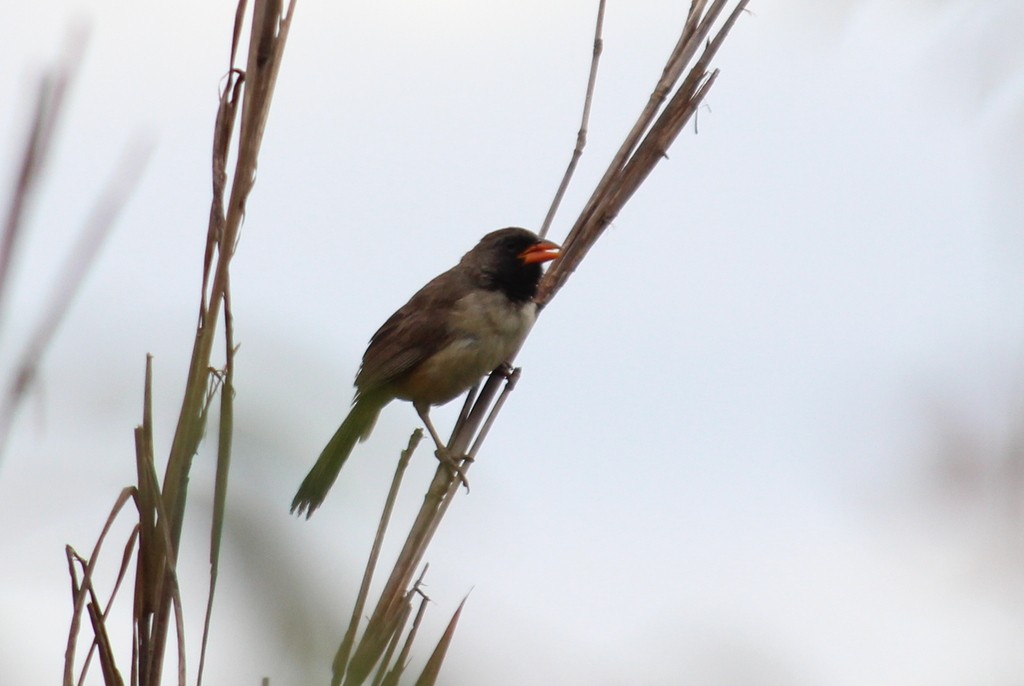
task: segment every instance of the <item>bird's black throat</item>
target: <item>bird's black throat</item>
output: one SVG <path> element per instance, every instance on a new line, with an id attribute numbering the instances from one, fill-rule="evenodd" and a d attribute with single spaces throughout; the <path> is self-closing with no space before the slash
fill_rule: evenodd
<path id="1" fill-rule="evenodd" d="M 501 292 L 514 303 L 524 303 L 533 299 L 536 294 L 542 273 L 541 265 L 537 264 L 524 265 L 517 258 L 514 264 L 510 264 L 506 267 L 493 272 L 485 272 L 483 276 L 483 286 L 489 290 L 496 290 Z"/>

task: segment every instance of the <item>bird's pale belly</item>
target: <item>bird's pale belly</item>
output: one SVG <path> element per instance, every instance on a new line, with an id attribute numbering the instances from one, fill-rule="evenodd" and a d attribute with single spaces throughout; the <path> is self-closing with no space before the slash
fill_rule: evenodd
<path id="1" fill-rule="evenodd" d="M 513 304 L 502 294 L 494 292 L 483 292 L 468 296 L 457 304 L 451 319 L 456 338 L 413 370 L 395 391 L 398 398 L 436 405 L 446 403 L 464 392 L 486 374 L 507 360 L 513 354 L 535 319 L 536 308 L 532 302 Z"/>

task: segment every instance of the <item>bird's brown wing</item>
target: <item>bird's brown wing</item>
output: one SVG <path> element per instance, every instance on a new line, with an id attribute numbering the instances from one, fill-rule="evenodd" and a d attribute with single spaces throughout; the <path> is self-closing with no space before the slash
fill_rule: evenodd
<path id="1" fill-rule="evenodd" d="M 386 321 L 371 338 L 355 381 L 359 395 L 382 387 L 398 379 L 450 343 L 454 336 L 448 322 L 453 306 L 471 287 L 466 276 L 455 267 L 430 281 Z"/>

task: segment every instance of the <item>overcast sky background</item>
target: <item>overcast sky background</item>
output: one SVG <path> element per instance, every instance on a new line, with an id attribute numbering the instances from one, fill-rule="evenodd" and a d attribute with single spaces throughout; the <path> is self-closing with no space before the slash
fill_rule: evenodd
<path id="1" fill-rule="evenodd" d="M 462 597 L 472 590 L 441 679 L 448 684 L 1001 685 L 1024 684 L 1024 570 L 1023 467 L 1024 241 L 1024 7 L 1016 0 L 875 0 L 755 2 L 719 53 L 720 78 L 691 126 L 544 314 L 520 357 L 524 375 L 472 472 L 472 494 L 455 502 L 428 555 L 431 608 L 415 670 Z M 353 376 L 370 333 L 427 280 L 455 262 L 486 231 L 506 225 L 539 226 L 570 152 L 578 124 L 596 2 L 362 3 L 299 1 L 232 277 L 238 358 L 236 439 L 223 560 L 207 675 L 210 684 L 326 684 L 396 456 L 417 420 L 407 404 L 387 408 L 372 439 L 358 447 L 325 504 L 308 523 L 287 515 L 295 489 L 348 408 Z M 155 355 L 157 451 L 167 454 L 191 348 L 209 203 L 211 130 L 234 12 L 233 2 L 132 3 L 107 0 L 13 2 L 0 29 L 0 188 L 9 188 L 37 74 L 55 58 L 74 19 L 88 19 L 91 37 L 18 260 L 0 331 L 1 372 L 8 374 L 67 249 L 125 145 L 139 135 L 156 142 L 150 165 L 52 347 L 0 464 L 0 684 L 54 684 L 60 676 L 71 603 L 63 545 L 88 553 L 119 490 L 134 481 L 132 428 L 140 421 L 144 355 Z M 587 153 L 551 237 L 560 240 L 655 83 L 689 3 L 611 1 Z M 207 537 L 213 456 L 207 444 L 194 465 L 182 571 L 193 677 L 206 587 Z M 398 519 L 408 523 L 435 465 L 422 449 L 409 473 Z M 105 579 L 112 580 L 128 525 L 123 519 L 106 547 Z M 129 670 L 129 624 L 124 614 L 114 638 L 123 671 Z M 449 427 L 457 407 L 435 410 L 436 422 Z"/>

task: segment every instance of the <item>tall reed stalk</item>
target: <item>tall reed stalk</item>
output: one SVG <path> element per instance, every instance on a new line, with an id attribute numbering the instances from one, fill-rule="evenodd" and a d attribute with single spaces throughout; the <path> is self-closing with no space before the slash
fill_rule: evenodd
<path id="1" fill-rule="evenodd" d="M 218 572 L 233 427 L 235 352 L 231 305 L 230 268 L 249 197 L 254 187 L 258 157 L 296 1 L 290 0 L 286 10 L 280 0 L 255 0 L 250 11 L 246 0 L 240 0 L 235 16 L 227 76 L 224 81 L 214 125 L 212 164 L 213 195 L 203 258 L 203 272 L 193 349 L 173 440 L 160 481 L 153 441 L 152 398 L 152 359 L 146 360 L 142 423 L 135 429 L 137 484 L 122 491 L 91 554 L 85 558 L 68 546 L 68 561 L 73 587 L 73 612 L 65 658 L 64 685 L 84 682 L 93 653 L 97 655 L 105 684 L 124 684 L 123 671 L 107 635 L 106 616 L 134 556 L 135 568 L 129 684 L 155 686 L 162 682 L 171 624 L 175 635 L 177 684 L 186 684 L 186 638 L 176 569 L 181 546 L 192 461 L 205 434 L 211 407 L 219 401 L 218 449 L 209 550 L 210 580 L 196 682 L 201 685 Z M 109 600 L 101 608 L 92 574 L 108 530 L 130 502 L 138 519 L 122 551 L 122 564 Z M 94 635 L 86 657 L 78 671 L 76 658 L 85 611 Z M 247 20 L 248 28 L 244 67 L 236 66 Z M 218 341 L 223 348 L 223 361 L 215 365 L 213 352 Z"/>

